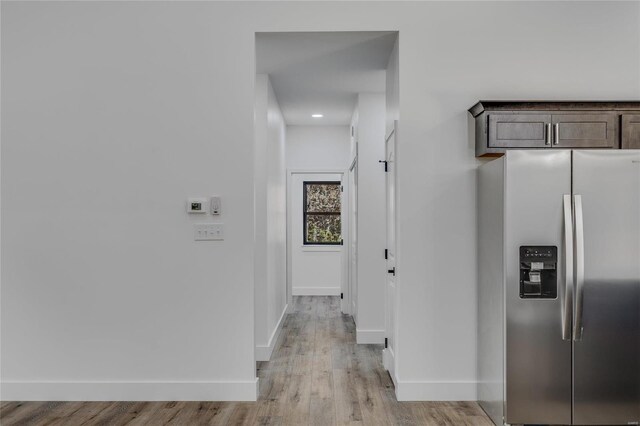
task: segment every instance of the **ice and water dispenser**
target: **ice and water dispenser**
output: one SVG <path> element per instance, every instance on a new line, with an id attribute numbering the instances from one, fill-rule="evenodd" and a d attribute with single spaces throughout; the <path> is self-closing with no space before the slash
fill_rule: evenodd
<path id="1" fill-rule="evenodd" d="M 557 297 L 557 246 L 520 246 L 520 298 L 546 299 L 553 299 Z"/>

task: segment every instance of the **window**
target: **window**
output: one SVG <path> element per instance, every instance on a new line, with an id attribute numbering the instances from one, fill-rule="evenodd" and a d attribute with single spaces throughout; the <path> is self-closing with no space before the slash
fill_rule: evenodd
<path id="1" fill-rule="evenodd" d="M 317 244 L 328 245 L 342 245 L 341 230 L 341 182 L 337 181 L 326 182 L 314 181 L 313 182 L 305 181 L 303 185 L 303 233 L 305 245 Z"/>

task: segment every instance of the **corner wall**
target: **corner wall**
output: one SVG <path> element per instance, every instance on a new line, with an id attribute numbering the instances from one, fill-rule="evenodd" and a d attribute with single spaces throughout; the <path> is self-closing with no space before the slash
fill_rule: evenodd
<path id="1" fill-rule="evenodd" d="M 384 344 L 385 330 L 385 267 L 384 252 L 386 241 L 385 180 L 384 166 L 378 162 L 385 158 L 385 93 L 359 93 L 353 124 L 357 142 L 358 169 L 358 228 L 357 243 L 358 247 L 357 268 L 357 308 L 356 331 L 357 342 L 361 344 Z M 354 149 L 351 155 L 355 155 Z"/>
<path id="2" fill-rule="evenodd" d="M 285 151 L 286 127 L 282 113 L 268 76 L 260 73 L 256 76 L 255 145 L 255 177 L 255 247 L 254 264 L 256 361 L 268 361 L 277 340 L 286 311 L 286 188 Z"/>

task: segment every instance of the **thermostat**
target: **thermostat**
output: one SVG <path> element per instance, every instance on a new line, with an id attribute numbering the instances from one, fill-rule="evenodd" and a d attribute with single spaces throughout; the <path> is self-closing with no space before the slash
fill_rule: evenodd
<path id="1" fill-rule="evenodd" d="M 221 198 L 218 196 L 212 196 L 210 201 L 211 210 L 211 214 L 214 215 L 220 215 L 221 213 Z"/>
<path id="2" fill-rule="evenodd" d="M 187 201 L 187 212 L 190 213 L 198 213 L 196 214 L 206 213 L 206 209 L 209 201 L 205 198 L 189 198 Z"/>

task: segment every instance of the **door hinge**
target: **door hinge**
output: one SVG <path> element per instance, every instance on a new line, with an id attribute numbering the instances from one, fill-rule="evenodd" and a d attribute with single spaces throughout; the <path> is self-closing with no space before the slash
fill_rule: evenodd
<path id="1" fill-rule="evenodd" d="M 343 297 L 343 293 L 340 293 L 340 299 L 341 299 L 345 298 Z"/>
<path id="2" fill-rule="evenodd" d="M 384 345 L 385 349 L 388 348 L 388 339 L 386 336 L 384 340 Z"/>
<path id="3" fill-rule="evenodd" d="M 384 171 L 387 172 L 388 172 L 388 161 L 384 160 L 379 160 L 379 163 L 384 163 Z"/>
<path id="4" fill-rule="evenodd" d="M 384 259 L 387 260 L 388 258 L 388 249 L 385 249 L 384 252 Z"/>
<path id="5" fill-rule="evenodd" d="M 390 269 L 389 268 L 388 273 L 393 275 L 394 277 L 396 272 L 395 269 L 395 267 L 394 267 Z"/>

